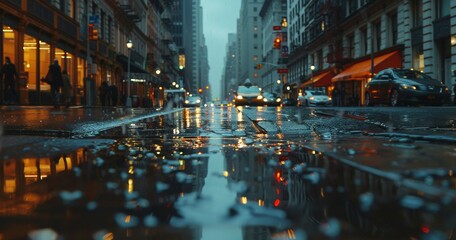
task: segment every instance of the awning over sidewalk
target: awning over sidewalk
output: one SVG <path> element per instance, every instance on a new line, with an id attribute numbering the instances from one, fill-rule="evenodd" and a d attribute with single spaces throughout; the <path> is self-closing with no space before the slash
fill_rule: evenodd
<path id="1" fill-rule="evenodd" d="M 333 74 L 333 73 L 328 70 L 325 71 L 313 77 L 307 81 L 303 83 L 302 83 L 300 87 L 303 88 L 312 85 L 315 87 L 323 87 L 331 85 L 331 80 L 334 75 Z"/>
<path id="2" fill-rule="evenodd" d="M 332 82 L 352 80 L 363 80 L 371 77 L 371 58 L 354 64 L 343 71 L 334 77 L 332 78 Z M 399 51 L 394 51 L 374 58 L 374 74 L 382 70 L 390 67 L 397 68 L 402 68 L 402 60 Z"/>

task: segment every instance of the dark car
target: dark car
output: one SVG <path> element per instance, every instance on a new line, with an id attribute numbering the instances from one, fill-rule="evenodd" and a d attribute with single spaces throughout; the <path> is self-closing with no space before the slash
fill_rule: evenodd
<path id="1" fill-rule="evenodd" d="M 365 95 L 365 105 L 370 106 L 383 103 L 388 104 L 392 106 L 396 106 L 400 104 L 424 104 L 441 105 L 449 101 L 450 97 L 449 88 L 440 82 L 421 72 L 409 69 L 404 69 L 388 68 L 378 73 L 371 81 L 366 84 Z"/>
<path id="2" fill-rule="evenodd" d="M 280 106 L 282 101 L 281 100 L 281 99 L 277 94 L 268 92 L 264 92 L 263 95 L 263 101 L 265 105 L 270 106 Z"/>

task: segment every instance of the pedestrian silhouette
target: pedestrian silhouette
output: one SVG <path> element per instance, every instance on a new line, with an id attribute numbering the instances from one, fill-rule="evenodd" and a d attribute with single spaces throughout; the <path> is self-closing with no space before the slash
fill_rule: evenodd
<path id="1" fill-rule="evenodd" d="M 60 106 L 60 91 L 63 85 L 62 71 L 57 59 L 55 59 L 53 63 L 53 64 L 50 65 L 48 72 L 45 78 L 46 79 L 41 79 L 44 81 L 49 84 L 50 84 L 51 88 L 51 95 L 54 107 L 57 108 Z"/>
<path id="2" fill-rule="evenodd" d="M 2 68 L 0 77 L 1 76 L 3 80 L 4 85 L 4 89 L 5 103 L 8 104 L 12 104 L 16 103 L 17 94 L 15 89 L 16 83 L 19 79 L 19 75 L 18 74 L 15 66 L 11 61 L 9 57 L 5 57 L 5 63 Z"/>
<path id="3" fill-rule="evenodd" d="M 108 85 L 107 81 L 103 81 L 99 87 L 99 97 L 101 105 L 104 106 L 106 105 L 108 94 L 109 89 L 109 85 Z"/>
<path id="4" fill-rule="evenodd" d="M 110 94 L 111 96 L 111 100 L 112 106 L 116 106 L 118 102 L 118 91 L 117 87 L 113 84 L 111 84 L 109 88 Z"/>
<path id="5" fill-rule="evenodd" d="M 65 106 L 67 109 L 70 105 L 71 101 L 71 92 L 72 88 L 69 75 L 68 74 L 66 70 L 63 70 L 62 73 L 63 84 L 62 89 L 62 93 Z"/>

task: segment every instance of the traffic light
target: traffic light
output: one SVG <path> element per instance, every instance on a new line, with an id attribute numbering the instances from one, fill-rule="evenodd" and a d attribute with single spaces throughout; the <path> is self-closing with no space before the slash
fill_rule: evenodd
<path id="1" fill-rule="evenodd" d="M 258 63 L 254 68 L 258 70 L 262 69 L 262 64 L 260 63 Z"/>
<path id="2" fill-rule="evenodd" d="M 281 47 L 281 39 L 280 37 L 276 37 L 274 40 L 273 48 L 276 49 L 280 49 Z"/>
<path id="3" fill-rule="evenodd" d="M 198 90 L 198 94 L 199 92 L 201 94 L 203 91 L 202 87 L 201 89 L 200 87 Z"/>

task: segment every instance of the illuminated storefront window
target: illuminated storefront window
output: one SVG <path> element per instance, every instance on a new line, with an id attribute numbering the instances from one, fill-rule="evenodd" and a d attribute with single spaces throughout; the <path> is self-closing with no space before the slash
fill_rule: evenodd
<path id="1" fill-rule="evenodd" d="M 35 39 L 35 38 L 25 34 L 24 37 L 24 41 L 23 52 L 24 60 L 23 65 L 24 63 L 23 69 L 28 81 L 27 88 L 31 90 L 37 90 L 37 84 L 40 84 L 37 78 L 38 78 L 37 73 L 37 39 Z"/>
<path id="2" fill-rule="evenodd" d="M 49 67 L 51 63 L 50 50 L 50 46 L 48 43 L 41 41 L 39 41 L 40 55 L 40 70 L 39 74 L 41 77 L 45 77 L 48 71 Z M 39 83 L 41 84 L 40 86 L 42 91 L 50 91 L 50 87 L 48 84 L 44 83 Z"/>
<path id="3" fill-rule="evenodd" d="M 62 70 L 67 70 L 69 76 L 74 76 L 73 73 L 73 61 L 74 57 L 73 54 L 66 52 L 58 48 L 55 48 L 55 58 L 58 59 L 60 65 Z"/>
<path id="4" fill-rule="evenodd" d="M 7 26 L 3 26 L 3 49 L 4 53 L 3 60 L 6 56 L 10 57 L 12 63 L 15 63 L 15 58 L 16 44 L 15 46 L 17 32 L 11 28 Z"/>

